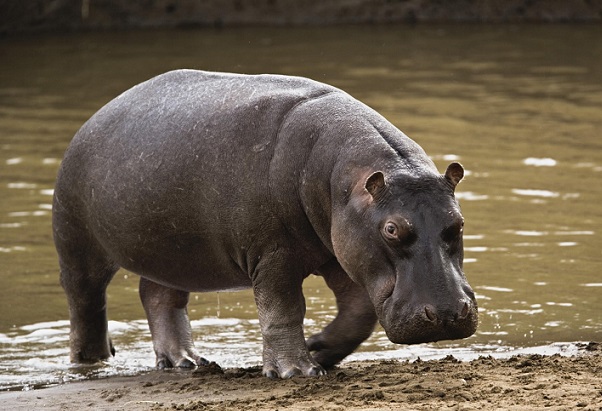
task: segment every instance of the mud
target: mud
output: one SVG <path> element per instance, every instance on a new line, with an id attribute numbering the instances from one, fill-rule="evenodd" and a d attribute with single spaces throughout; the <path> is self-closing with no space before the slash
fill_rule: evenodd
<path id="1" fill-rule="evenodd" d="M 344 410 L 474 410 L 482 409 L 515 410 L 541 409 L 554 410 L 578 409 L 583 410 L 602 410 L 602 352 L 599 344 L 593 342 L 582 346 L 582 354 L 573 357 L 532 355 L 498 359 L 484 357 L 468 362 L 461 362 L 450 356 L 441 360 L 405 362 L 392 361 L 347 363 L 330 371 L 327 376 L 316 378 L 295 378 L 288 380 L 270 380 L 262 376 L 260 368 L 232 369 L 223 370 L 215 364 L 192 371 L 156 371 L 132 377 L 119 377 L 72 383 L 33 391 L 0 393 L 0 401 L 4 409 L 34 409 L 75 410 L 90 406 L 94 409 L 127 410 Z"/>

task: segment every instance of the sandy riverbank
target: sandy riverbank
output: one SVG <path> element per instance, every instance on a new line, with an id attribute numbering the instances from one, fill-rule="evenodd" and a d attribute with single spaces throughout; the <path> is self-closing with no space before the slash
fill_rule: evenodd
<path id="1" fill-rule="evenodd" d="M 514 357 L 507 359 L 480 358 L 470 362 L 460 362 L 450 357 L 441 360 L 408 362 L 389 361 L 348 363 L 329 372 L 327 376 L 319 378 L 296 378 L 289 380 L 270 380 L 262 377 L 259 368 L 221 370 L 216 366 L 185 372 L 155 371 L 133 377 L 114 377 L 105 379 L 71 383 L 39 390 L 0 393 L 1 408 L 10 410 L 27 409 L 77 410 L 89 407 L 96 410 L 232 410 L 236 409 L 255 410 L 471 410 L 483 409 L 512 410 L 544 409 L 549 410 L 602 410 L 602 352 L 598 343 L 591 343 L 584 347 L 581 355 L 569 357 L 532 355 Z"/>

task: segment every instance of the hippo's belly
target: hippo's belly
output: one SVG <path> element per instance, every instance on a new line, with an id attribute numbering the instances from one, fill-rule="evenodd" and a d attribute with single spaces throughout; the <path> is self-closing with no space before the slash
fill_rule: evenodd
<path id="1" fill-rule="evenodd" d="M 236 256 L 232 257 L 224 247 L 216 247 L 220 240 L 186 234 L 172 236 L 161 241 L 146 242 L 142 241 L 128 244 L 121 244 L 113 250 L 109 246 L 107 251 L 112 255 L 115 262 L 127 270 L 168 287 L 191 292 L 232 291 L 251 287 L 251 282 L 249 274 L 243 270 L 236 260 L 244 256 Z"/>

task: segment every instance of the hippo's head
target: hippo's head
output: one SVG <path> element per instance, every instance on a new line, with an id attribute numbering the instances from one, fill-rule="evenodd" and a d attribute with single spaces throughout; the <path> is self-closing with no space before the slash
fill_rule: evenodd
<path id="1" fill-rule="evenodd" d="M 474 294 L 463 272 L 463 229 L 464 221 L 454 194 L 455 187 L 463 177 L 464 171 L 459 163 L 451 163 L 443 176 L 430 173 L 415 175 L 407 173 L 386 173 L 371 170 L 364 173 L 347 195 L 345 203 L 332 228 L 333 247 L 339 262 L 352 279 L 367 290 L 374 305 L 378 317 L 390 340 L 395 343 L 411 344 L 469 337 L 474 333 L 478 324 L 477 305 Z"/>

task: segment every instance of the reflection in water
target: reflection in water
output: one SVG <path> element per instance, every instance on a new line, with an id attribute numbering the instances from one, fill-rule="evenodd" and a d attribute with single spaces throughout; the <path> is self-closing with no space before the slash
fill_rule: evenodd
<path id="1" fill-rule="evenodd" d="M 531 157 L 523 160 L 523 164 L 527 165 L 538 166 L 536 167 L 546 166 L 551 167 L 556 165 L 557 161 L 551 158 L 531 158 Z"/>
<path id="2" fill-rule="evenodd" d="M 468 171 L 457 192 L 465 218 L 465 271 L 477 294 L 481 321 L 477 333 L 466 340 L 406 347 L 390 344 L 380 327 L 351 359 L 428 357 L 450 353 L 465 358 L 482 353 L 500 354 L 524 349 L 571 353 L 574 346 L 554 342 L 602 340 L 600 255 L 602 144 L 598 134 L 602 127 L 602 27 L 568 26 L 484 26 L 352 27 L 297 29 L 252 29 L 173 31 L 97 33 L 4 39 L 0 49 L 5 64 L 0 66 L 0 387 L 33 385 L 96 376 L 139 372 L 153 366 L 152 346 L 137 293 L 138 277 L 120 270 L 109 288 L 108 303 L 117 356 L 104 367 L 72 368 L 68 363 L 68 330 L 66 301 L 58 283 L 56 254 L 53 248 L 50 221 L 54 178 L 67 143 L 81 124 L 101 106 L 130 86 L 165 71 L 182 67 L 251 73 L 270 72 L 308 76 L 338 86 L 376 109 L 425 148 L 442 171 L 450 161 L 460 161 Z M 251 365 L 260 362 L 261 338 L 251 292 L 192 295 L 189 309 L 200 350 L 207 358 L 228 366 Z M 304 288 L 308 304 L 307 334 L 318 332 L 336 313 L 334 298 L 320 279 L 310 278 Z"/>
<path id="3" fill-rule="evenodd" d="M 555 198 L 560 196 L 560 193 L 546 190 L 528 189 L 512 189 L 512 193 L 523 196 L 532 196 L 548 198 Z"/>

